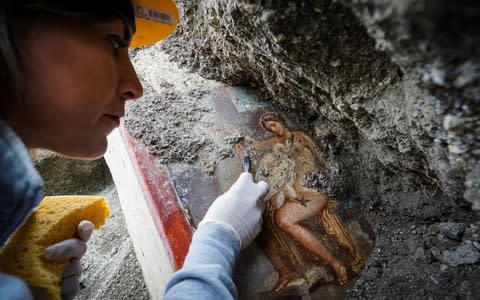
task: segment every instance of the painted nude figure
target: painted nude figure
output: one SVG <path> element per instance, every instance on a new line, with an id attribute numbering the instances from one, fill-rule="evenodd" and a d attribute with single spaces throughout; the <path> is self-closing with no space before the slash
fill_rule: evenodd
<path id="1" fill-rule="evenodd" d="M 311 138 L 301 131 L 290 131 L 285 125 L 283 120 L 278 114 L 270 112 L 264 114 L 260 119 L 261 127 L 275 135 L 264 141 L 257 141 L 249 137 L 245 137 L 245 147 L 250 147 L 264 153 L 268 151 L 277 151 L 285 154 L 294 165 L 294 174 L 280 186 L 276 190 L 268 201 L 266 210 L 277 227 L 300 244 L 305 249 L 316 256 L 322 263 L 330 267 L 334 272 L 339 284 L 344 285 L 348 282 L 348 273 L 345 264 L 334 256 L 316 235 L 299 222 L 316 215 L 319 216 L 319 220 L 326 233 L 335 239 L 338 244 L 347 250 L 352 259 L 351 268 L 353 272 L 358 273 L 363 266 L 364 259 L 356 248 L 355 242 L 332 210 L 335 200 L 327 195 L 325 191 L 319 191 L 305 186 L 305 175 L 319 171 L 319 164 L 324 168 L 329 169 L 328 164 L 320 150 Z M 280 247 L 264 245 L 269 249 L 266 253 L 279 274 L 279 278 L 275 291 L 278 292 L 290 282 L 299 276 L 282 261 L 281 249 L 284 242 L 277 238 L 275 243 Z M 270 233 L 275 233 L 275 229 L 269 228 Z"/>

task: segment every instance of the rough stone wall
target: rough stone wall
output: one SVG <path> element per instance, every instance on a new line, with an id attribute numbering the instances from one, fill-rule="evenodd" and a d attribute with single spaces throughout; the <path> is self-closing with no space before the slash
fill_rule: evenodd
<path id="1" fill-rule="evenodd" d="M 183 65 L 198 71 L 202 76 L 234 84 L 250 84 L 262 88 L 271 101 L 288 110 L 307 112 L 309 120 L 321 119 L 321 132 L 327 127 L 330 135 L 341 130 L 349 136 L 342 141 L 355 149 L 361 143 L 368 155 L 351 149 L 357 155 L 376 159 L 387 169 L 396 174 L 404 174 L 438 186 L 452 202 L 458 203 L 465 199 L 479 208 L 479 131 L 478 104 L 480 100 L 478 48 L 479 34 L 474 25 L 479 14 L 478 8 L 470 9 L 469 1 L 452 4 L 446 1 L 265 1 L 224 0 L 220 1 L 178 1 L 182 15 L 182 23 L 173 37 L 162 46 Z"/>
<path id="2" fill-rule="evenodd" d="M 174 35 L 159 45 L 180 65 L 196 71 L 204 77 L 232 84 L 250 85 L 263 91 L 266 99 L 307 125 L 309 132 L 324 149 L 328 149 L 328 158 L 339 165 L 345 181 L 337 196 L 342 203 L 362 206 L 375 229 L 377 245 L 361 278 L 349 292 L 349 298 L 375 298 L 474 297 L 480 277 L 480 224 L 476 214 L 469 208 L 480 209 L 480 47 L 480 6 L 473 1 L 419 0 L 319 0 L 315 1 L 177 0 L 182 21 Z"/>
<path id="3" fill-rule="evenodd" d="M 408 129 L 410 138 L 426 156 L 427 160 L 440 180 L 444 191 L 452 198 L 460 196 L 472 203 L 475 209 L 479 209 L 480 153 L 480 50 L 477 45 L 480 40 L 480 6 L 473 1 L 417 1 L 344 1 L 351 8 L 367 29 L 370 36 L 375 39 L 377 49 L 381 49 L 390 55 L 393 62 L 400 67 L 408 85 L 403 91 L 409 107 L 405 110 L 410 125 Z M 421 95 L 426 101 L 419 100 L 411 93 L 413 86 L 421 91 Z"/>

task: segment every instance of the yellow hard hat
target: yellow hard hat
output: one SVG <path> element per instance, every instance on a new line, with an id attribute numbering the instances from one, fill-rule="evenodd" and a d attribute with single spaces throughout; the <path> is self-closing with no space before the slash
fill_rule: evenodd
<path id="1" fill-rule="evenodd" d="M 179 20 L 179 14 L 174 0 L 132 0 L 135 11 L 135 15 L 136 31 L 132 38 L 130 47 L 137 47 L 149 45 L 161 40 L 171 34 L 174 30 Z"/>

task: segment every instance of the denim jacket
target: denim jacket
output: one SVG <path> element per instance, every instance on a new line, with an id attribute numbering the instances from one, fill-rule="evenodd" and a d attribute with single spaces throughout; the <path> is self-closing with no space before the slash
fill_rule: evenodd
<path id="1" fill-rule="evenodd" d="M 2 247 L 11 235 L 25 220 L 33 211 L 37 207 L 43 196 L 42 188 L 43 184 L 39 175 L 32 163 L 25 146 L 13 130 L 0 120 L 0 247 Z M 0 272 L 0 299 L 27 299 L 31 298 L 30 291 L 24 282 L 15 277 Z"/>
<path id="2" fill-rule="evenodd" d="M 4 123 L 0 119 L 0 247 L 4 245 L 9 236 L 16 230 L 38 205 L 43 197 L 42 186 L 42 181 L 32 162 L 24 145 L 17 135 Z"/>
<path id="3" fill-rule="evenodd" d="M 197 299 L 238 299 L 238 292 L 232 278 L 235 262 L 240 252 L 240 243 L 231 231 L 223 226 L 211 223 L 203 225 L 194 233 L 190 247 L 186 258 L 183 267 L 173 275 L 166 287 L 164 296 L 164 300 Z"/>

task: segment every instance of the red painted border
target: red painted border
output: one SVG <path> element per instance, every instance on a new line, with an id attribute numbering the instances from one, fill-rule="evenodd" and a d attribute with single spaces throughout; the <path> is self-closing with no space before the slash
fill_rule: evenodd
<path id="1" fill-rule="evenodd" d="M 146 151 L 141 144 L 132 137 L 122 125 L 119 129 L 122 138 L 127 145 L 129 156 L 133 164 L 138 179 L 157 230 L 168 251 L 173 269 L 178 270 L 182 266 L 190 245 L 192 236 L 192 232 L 181 207 L 177 199 L 174 187 L 172 185 L 167 171 L 163 165 L 159 163 L 157 159 Z"/>

